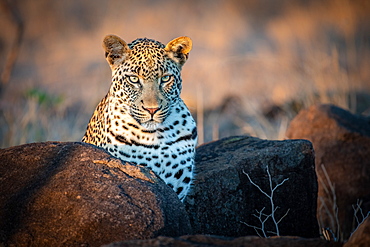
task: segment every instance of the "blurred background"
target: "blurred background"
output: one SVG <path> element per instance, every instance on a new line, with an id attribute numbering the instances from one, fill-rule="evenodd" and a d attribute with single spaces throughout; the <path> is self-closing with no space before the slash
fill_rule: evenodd
<path id="1" fill-rule="evenodd" d="M 179 36 L 190 36 L 193 41 L 193 49 L 187 62 L 183 68 L 183 89 L 182 96 L 197 120 L 199 132 L 199 144 L 231 135 L 247 134 L 268 139 L 284 139 L 287 126 L 300 109 L 319 103 L 332 103 L 358 114 L 370 115 L 370 1 L 366 0 L 230 0 L 226 1 L 210 0 L 142 0 L 138 1 L 112 0 L 70 0 L 66 1 L 50 0 L 0 0 L 0 70 L 1 74 L 0 93 L 0 148 L 26 143 L 42 141 L 79 141 L 96 106 L 109 89 L 111 75 L 101 44 L 105 34 L 116 34 L 128 42 L 140 37 L 147 37 L 166 43 Z"/>

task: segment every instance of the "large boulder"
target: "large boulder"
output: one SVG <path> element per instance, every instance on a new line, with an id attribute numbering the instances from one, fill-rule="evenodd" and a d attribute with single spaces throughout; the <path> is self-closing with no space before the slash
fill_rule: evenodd
<path id="1" fill-rule="evenodd" d="M 270 141 L 246 136 L 238 136 L 223 139 L 198 147 L 196 158 L 196 179 L 192 190 L 184 202 L 195 234 L 207 234 L 234 237 L 258 234 L 262 236 L 281 235 L 288 235 L 306 237 L 318 237 L 319 232 L 316 215 L 317 183 L 314 162 L 314 151 L 310 142 L 305 140 Z M 274 214 L 270 213 L 274 205 Z"/>
<path id="2" fill-rule="evenodd" d="M 155 238 L 160 235 L 169 236 L 178 236 L 191 233 L 191 229 L 187 215 L 183 205 L 172 190 L 165 183 L 144 167 L 130 165 L 114 158 L 103 150 L 91 145 L 83 143 L 68 143 L 48 142 L 28 144 L 0 150 L 0 245 L 31 246 L 96 246 L 122 240 Z"/>
<path id="3" fill-rule="evenodd" d="M 346 240 L 357 224 L 353 224 L 355 215 L 354 210 L 360 208 L 365 212 L 370 211 L 370 118 L 354 114 L 333 105 L 316 105 L 300 112 L 291 122 L 287 132 L 287 137 L 293 139 L 306 139 L 312 141 L 316 155 L 316 169 L 319 179 L 318 219 L 322 228 L 329 228 L 334 238 Z"/>

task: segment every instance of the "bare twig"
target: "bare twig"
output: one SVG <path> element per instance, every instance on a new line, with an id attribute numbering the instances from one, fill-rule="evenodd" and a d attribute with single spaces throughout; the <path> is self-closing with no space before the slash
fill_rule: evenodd
<path id="1" fill-rule="evenodd" d="M 266 232 L 271 233 L 277 236 L 280 236 L 279 228 L 278 226 L 282 219 L 286 217 L 290 210 L 289 208 L 286 213 L 278 220 L 275 217 L 275 213 L 279 207 L 275 205 L 274 200 L 273 202 L 274 193 L 276 189 L 284 184 L 290 178 L 286 178 L 281 182 L 274 186 L 273 187 L 272 178 L 267 165 L 266 171 L 267 171 L 268 176 L 269 180 L 269 186 L 270 190 L 269 193 L 268 193 L 261 189 L 261 187 L 254 182 L 252 180 L 249 175 L 249 174 L 244 171 L 243 172 L 248 178 L 251 184 L 255 186 L 258 190 L 268 198 L 269 198 L 271 208 L 271 212 L 272 213 L 268 214 L 263 213 L 263 212 L 265 208 L 264 206 L 260 211 L 256 210 L 257 214 L 259 215 L 253 214 L 254 217 L 258 218 L 261 224 L 261 227 L 257 227 L 243 222 L 242 223 L 250 227 L 254 228 L 258 235 L 261 236 L 258 232 L 257 230 L 261 231 L 264 237 L 268 237 L 267 236 Z M 265 224 L 269 218 L 271 218 L 273 222 L 275 227 L 275 231 L 267 231 L 265 228 Z"/>
<path id="2" fill-rule="evenodd" d="M 357 201 L 356 205 L 352 205 L 352 207 L 354 210 L 354 219 L 356 222 L 355 226 L 356 226 L 354 230 L 352 231 L 351 236 L 359 227 L 370 215 L 370 211 L 368 211 L 366 215 L 363 212 L 362 207 L 361 209 L 362 201 L 363 200 L 357 200 Z M 358 217 L 358 213 L 360 214 Z"/>

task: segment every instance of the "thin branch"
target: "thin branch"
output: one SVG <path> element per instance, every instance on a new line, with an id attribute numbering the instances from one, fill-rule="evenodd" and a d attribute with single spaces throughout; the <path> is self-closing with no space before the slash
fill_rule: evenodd
<path id="1" fill-rule="evenodd" d="M 259 191 L 265 195 L 265 196 L 269 198 L 270 196 L 259 187 L 261 186 L 259 186 L 251 180 L 251 179 L 248 173 L 246 173 L 243 169 L 243 174 L 244 172 L 245 176 L 246 174 L 251 184 L 255 186 L 255 187 L 259 189 Z"/>
<path id="2" fill-rule="evenodd" d="M 277 205 L 276 208 L 273 199 L 274 193 L 277 188 L 281 186 L 287 181 L 290 179 L 288 178 L 284 179 L 283 181 L 274 186 L 273 187 L 272 178 L 267 165 L 267 168 L 266 168 L 269 180 L 270 194 L 261 189 L 261 187 L 254 182 L 252 180 L 249 175 L 249 174 L 244 171 L 242 171 L 248 178 L 251 184 L 255 186 L 258 190 L 268 198 L 269 198 L 271 207 L 271 213 L 267 215 L 267 214 L 263 213 L 263 212 L 265 208 L 264 206 L 260 211 L 256 210 L 257 214 L 259 215 L 253 214 L 253 216 L 260 220 L 261 226 L 262 227 L 258 227 L 250 225 L 244 222 L 241 222 L 244 224 L 250 227 L 254 228 L 258 235 L 260 236 L 259 232 L 256 230 L 260 230 L 264 236 L 265 237 L 267 237 L 266 232 L 269 233 L 275 234 L 275 235 L 279 236 L 279 229 L 278 224 L 286 217 L 290 210 L 289 208 L 286 213 L 278 220 L 277 221 L 275 217 L 275 213 L 279 208 Z M 265 225 L 266 221 L 270 218 L 271 218 L 275 226 L 275 231 L 271 231 L 265 230 Z M 264 219 L 262 218 L 265 217 Z"/>
<path id="3" fill-rule="evenodd" d="M 290 210 L 290 207 L 287 211 L 280 219 L 277 223 L 278 225 L 281 221 L 281 220 L 285 218 L 288 214 Z"/>
<path id="4" fill-rule="evenodd" d="M 370 211 L 368 211 L 366 215 L 363 212 L 362 207 L 361 209 L 362 201 L 363 200 L 357 200 L 357 201 L 356 205 L 352 205 L 352 207 L 354 210 L 354 217 L 356 221 L 356 225 L 357 225 L 353 231 L 352 232 L 350 236 L 352 236 L 352 235 L 359 227 L 370 215 Z M 361 216 L 362 220 L 360 221 L 358 214 L 359 211 Z"/>
<path id="5" fill-rule="evenodd" d="M 248 223 L 241 221 L 239 221 L 249 227 L 253 228 L 256 232 L 258 236 L 262 238 L 262 237 L 258 231 L 256 230 L 259 230 L 263 232 L 263 229 L 252 225 L 249 225 Z M 264 237 L 266 238 L 268 236 L 265 235 Z"/>

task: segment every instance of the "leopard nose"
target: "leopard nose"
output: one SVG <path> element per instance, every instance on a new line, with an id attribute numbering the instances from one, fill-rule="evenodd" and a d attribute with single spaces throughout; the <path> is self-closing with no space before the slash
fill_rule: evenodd
<path id="1" fill-rule="evenodd" d="M 143 107 L 143 109 L 147 111 L 153 116 L 160 108 L 156 107 L 157 108 L 147 108 Z"/>

